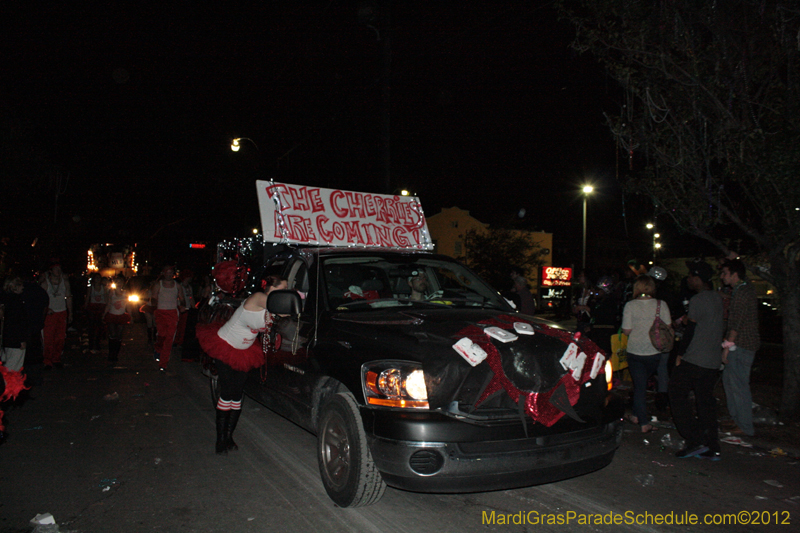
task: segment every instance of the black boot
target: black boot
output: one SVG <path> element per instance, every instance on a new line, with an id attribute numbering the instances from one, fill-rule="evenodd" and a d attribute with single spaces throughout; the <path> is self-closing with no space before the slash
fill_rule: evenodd
<path id="1" fill-rule="evenodd" d="M 230 410 L 230 419 L 227 427 L 226 438 L 226 449 L 229 451 L 234 451 L 238 450 L 238 446 L 231 437 L 235 429 L 239 419 L 241 413 L 241 409 Z"/>
<path id="2" fill-rule="evenodd" d="M 224 411 L 217 409 L 216 412 L 216 430 L 217 434 L 215 450 L 217 455 L 223 455 L 227 454 L 227 442 L 226 438 L 228 429 L 228 423 L 230 419 L 230 411 Z"/>
<path id="3" fill-rule="evenodd" d="M 147 339 L 147 341 L 149 345 L 153 345 L 155 341 L 155 328 L 147 328 L 148 341 Z"/>

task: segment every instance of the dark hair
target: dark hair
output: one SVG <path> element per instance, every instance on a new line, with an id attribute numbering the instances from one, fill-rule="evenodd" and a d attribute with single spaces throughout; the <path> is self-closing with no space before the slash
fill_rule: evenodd
<path id="1" fill-rule="evenodd" d="M 275 275 L 268 275 L 263 277 L 261 281 L 261 288 L 265 290 L 269 287 L 277 287 L 285 280 L 279 276 Z"/>
<path id="2" fill-rule="evenodd" d="M 730 273 L 736 273 L 741 281 L 746 278 L 746 268 L 744 264 L 741 260 L 737 259 L 733 259 L 725 262 L 722 266 L 722 268 L 727 268 Z"/>

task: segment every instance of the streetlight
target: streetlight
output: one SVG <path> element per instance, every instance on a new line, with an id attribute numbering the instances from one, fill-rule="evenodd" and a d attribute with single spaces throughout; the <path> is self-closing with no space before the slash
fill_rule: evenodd
<path id="1" fill-rule="evenodd" d="M 586 244 L 587 222 L 587 200 L 588 196 L 592 193 L 594 189 L 591 185 L 586 185 L 582 188 L 583 196 L 583 228 L 582 251 L 582 270 L 586 271 L 585 270 L 586 266 Z"/>
<path id="2" fill-rule="evenodd" d="M 258 151 L 258 147 L 256 144 L 252 139 L 248 138 L 234 138 L 231 143 L 230 147 L 232 151 L 237 152 L 240 150 L 241 146 L 241 141 L 245 140 L 251 142 L 256 148 Z"/>
<path id="3" fill-rule="evenodd" d="M 657 257 L 657 252 L 661 247 L 661 243 L 657 242 L 660 237 L 660 233 L 655 232 L 655 223 L 646 223 L 646 229 L 654 231 L 652 240 L 653 252 L 653 259 L 649 264 L 655 264 Z"/>

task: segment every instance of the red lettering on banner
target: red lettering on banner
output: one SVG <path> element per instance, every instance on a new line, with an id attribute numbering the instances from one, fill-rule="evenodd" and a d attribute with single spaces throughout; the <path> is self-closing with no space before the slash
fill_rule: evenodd
<path id="1" fill-rule="evenodd" d="M 375 235 L 374 224 L 362 224 L 362 230 L 365 237 L 365 244 L 368 246 L 375 246 L 377 243 L 377 239 L 373 236 Z"/>
<path id="2" fill-rule="evenodd" d="M 398 197 L 395 202 L 395 206 L 398 219 L 397 218 L 398 223 L 404 225 L 408 222 L 409 218 L 407 214 L 407 210 L 408 202 L 401 201 Z"/>
<path id="3" fill-rule="evenodd" d="M 285 193 L 287 189 L 286 185 L 282 184 L 276 184 L 266 188 L 267 195 L 271 198 L 276 194 L 278 194 L 280 198 L 280 202 L 281 210 L 289 209 L 289 205 L 284 202 L 282 197 L 279 193 L 283 192 Z"/>
<path id="4" fill-rule="evenodd" d="M 293 209 L 299 211 L 306 211 L 310 210 L 308 202 L 308 197 L 306 187 L 302 187 L 298 189 L 290 186 L 289 191 L 292 201 Z"/>
<path id="5" fill-rule="evenodd" d="M 414 226 L 405 226 L 405 229 L 408 233 L 411 244 L 418 246 L 420 243 L 420 232 L 418 228 Z"/>
<path id="6" fill-rule="evenodd" d="M 364 204 L 366 215 L 371 217 L 376 215 L 375 198 L 371 195 L 364 195 Z"/>
<path id="7" fill-rule="evenodd" d="M 329 218 L 324 215 L 318 215 L 316 221 L 317 219 L 317 230 L 321 237 L 322 242 L 329 243 L 333 242 L 333 234 L 330 232 L 324 229 L 324 225 L 329 222 Z"/>
<path id="8" fill-rule="evenodd" d="M 348 201 L 349 211 L 349 217 L 365 218 L 365 214 L 363 206 L 363 196 L 361 193 L 357 193 L 347 192 L 346 195 Z"/>
<path id="9" fill-rule="evenodd" d="M 340 218 L 346 218 L 348 212 L 346 208 L 340 207 L 337 202 L 346 196 L 341 190 L 336 190 L 331 193 L 330 198 L 331 207 L 335 215 Z"/>
<path id="10" fill-rule="evenodd" d="M 376 225 L 372 225 L 375 230 L 378 246 L 387 246 L 389 247 L 393 246 L 390 235 L 390 228 L 386 226 Z"/>
<path id="11" fill-rule="evenodd" d="M 377 196 L 374 197 L 376 209 L 376 220 L 379 222 L 387 222 L 385 214 L 385 202 L 384 198 Z"/>
<path id="12" fill-rule="evenodd" d="M 360 244 L 364 244 L 364 241 L 360 233 L 359 228 L 359 221 L 344 221 L 343 224 L 345 228 L 347 236 L 347 240 L 349 243 Z"/>
<path id="13" fill-rule="evenodd" d="M 326 210 L 324 204 L 320 196 L 320 188 L 309 189 L 309 200 L 311 204 L 312 212 L 315 213 Z"/>
<path id="14" fill-rule="evenodd" d="M 396 223 L 401 222 L 401 214 L 398 208 L 398 197 L 394 197 L 390 199 L 387 199 L 385 203 L 386 209 L 386 223 Z"/>
<path id="15" fill-rule="evenodd" d="M 333 227 L 333 231 L 334 237 L 338 240 L 344 240 L 345 235 L 345 231 L 341 223 L 339 222 L 334 222 Z"/>
<path id="16" fill-rule="evenodd" d="M 397 245 L 405 247 L 409 245 L 410 243 L 404 234 L 404 228 L 400 227 L 395 227 L 393 231 L 393 236 L 395 241 Z"/>
<path id="17" fill-rule="evenodd" d="M 280 231 L 280 224 L 283 220 L 283 216 L 279 214 L 277 209 L 274 214 L 274 230 L 275 228 L 274 237 L 281 239 L 284 237 Z"/>
<path id="18" fill-rule="evenodd" d="M 406 224 L 407 226 L 410 224 L 416 227 L 420 227 L 419 221 L 420 217 L 420 213 L 417 211 L 415 203 L 412 201 L 404 203 L 404 207 L 408 223 Z"/>
<path id="19" fill-rule="evenodd" d="M 289 234 L 290 239 L 303 242 L 308 242 L 312 240 L 316 240 L 316 236 L 314 235 L 310 219 L 297 215 L 286 215 Z"/>

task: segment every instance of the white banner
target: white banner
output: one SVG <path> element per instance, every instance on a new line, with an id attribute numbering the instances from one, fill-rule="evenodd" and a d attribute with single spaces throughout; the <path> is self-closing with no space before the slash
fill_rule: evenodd
<path id="1" fill-rule="evenodd" d="M 257 190 L 264 242 L 338 246 L 366 246 L 429 250 L 433 248 L 422 207 L 417 197 L 385 195 L 295 185 L 257 180 Z"/>

